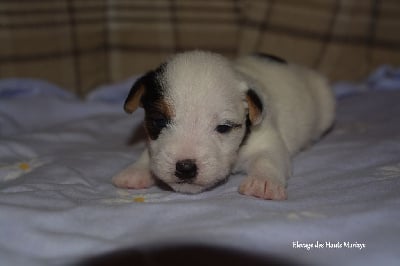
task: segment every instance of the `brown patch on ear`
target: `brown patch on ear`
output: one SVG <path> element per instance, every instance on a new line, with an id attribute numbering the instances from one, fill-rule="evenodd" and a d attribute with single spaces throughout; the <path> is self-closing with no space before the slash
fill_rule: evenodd
<path id="1" fill-rule="evenodd" d="M 252 125 L 256 125 L 260 123 L 262 119 L 263 104 L 257 94 L 251 89 L 250 88 L 247 92 L 246 99 L 248 104 L 249 116 L 250 121 Z"/>
<path id="2" fill-rule="evenodd" d="M 136 82 L 132 88 L 126 100 L 125 101 L 124 108 L 125 112 L 130 113 L 134 112 L 141 104 L 141 98 L 145 91 L 145 86 L 140 80 Z"/>

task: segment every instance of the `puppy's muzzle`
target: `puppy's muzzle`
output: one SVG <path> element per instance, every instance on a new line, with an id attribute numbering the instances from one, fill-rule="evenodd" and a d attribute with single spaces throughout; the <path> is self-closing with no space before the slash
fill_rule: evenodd
<path id="1" fill-rule="evenodd" d="M 197 175 L 198 169 L 196 164 L 194 160 L 188 159 L 184 160 L 181 160 L 176 163 L 176 167 L 175 176 L 176 176 L 181 180 L 185 182 L 192 181 Z"/>

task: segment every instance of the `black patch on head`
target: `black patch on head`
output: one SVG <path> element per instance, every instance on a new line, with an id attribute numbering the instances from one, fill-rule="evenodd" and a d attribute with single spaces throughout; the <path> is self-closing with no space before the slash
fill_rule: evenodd
<path id="1" fill-rule="evenodd" d="M 146 102 L 150 101 L 154 98 L 160 98 L 162 94 L 162 85 L 160 81 L 160 77 L 163 73 L 164 69 L 164 64 L 160 66 L 160 67 L 153 71 L 148 72 L 137 80 L 133 85 L 126 99 L 124 104 L 124 108 L 126 112 L 131 113 L 137 108 L 139 104 L 143 107 Z"/>
<path id="2" fill-rule="evenodd" d="M 162 99 L 163 97 L 163 89 L 161 79 L 164 73 L 165 64 L 163 64 L 155 70 L 149 72 L 141 78 L 142 82 L 142 83 L 145 87 L 145 91 L 141 99 L 141 103 L 144 109 L 151 107 L 152 104 Z"/>
<path id="3" fill-rule="evenodd" d="M 287 61 L 277 56 L 265 53 L 257 52 L 255 53 L 252 54 L 252 55 L 269 60 L 269 61 L 273 61 L 277 63 L 286 64 L 287 64 Z"/>
<path id="4" fill-rule="evenodd" d="M 148 135 L 151 140 L 156 140 L 163 128 L 167 126 L 170 121 L 170 119 L 163 109 L 162 101 L 164 97 L 164 90 L 162 82 L 162 78 L 164 74 L 165 68 L 165 63 L 159 66 L 156 70 L 151 71 L 147 73 L 136 82 L 134 86 L 141 87 L 139 86 L 144 86 L 145 89 L 143 94 L 140 99 L 141 106 L 145 109 L 145 116 L 144 123 L 145 129 Z M 131 89 L 130 95 L 135 93 L 134 88 Z"/>
<path id="5" fill-rule="evenodd" d="M 153 71 L 149 72 L 148 77 L 145 84 L 146 90 L 141 100 L 142 105 L 145 110 L 145 128 L 151 140 L 156 140 L 161 132 L 170 122 L 170 118 L 165 112 L 165 110 L 163 110 L 162 101 L 164 97 L 164 90 L 163 85 L 161 80 L 164 73 L 165 68 L 165 64 L 160 66 L 160 67 Z"/>

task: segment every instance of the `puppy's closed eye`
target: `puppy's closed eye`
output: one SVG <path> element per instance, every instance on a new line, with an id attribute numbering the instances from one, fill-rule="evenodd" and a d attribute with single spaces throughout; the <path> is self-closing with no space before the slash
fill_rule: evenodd
<path id="1" fill-rule="evenodd" d="M 167 117 L 162 114 L 150 114 L 152 115 L 147 115 L 145 118 L 145 127 L 148 133 L 150 138 L 153 140 L 157 139 L 160 133 L 163 129 L 167 127 L 170 122 L 170 121 Z"/>
<path id="2" fill-rule="evenodd" d="M 221 124 L 223 125 L 218 125 L 215 130 L 219 133 L 222 134 L 226 134 L 230 132 L 231 132 L 232 128 L 232 126 L 228 125 L 227 125 Z"/>
<path id="3" fill-rule="evenodd" d="M 218 125 L 214 130 L 221 134 L 226 134 L 230 133 L 233 129 L 237 128 L 241 128 L 242 125 L 231 122 L 227 121 L 229 122 L 227 122 L 223 124 Z"/>
<path id="4" fill-rule="evenodd" d="M 149 118 L 149 122 L 153 128 L 160 129 L 160 130 L 164 128 L 168 125 L 169 121 L 167 118 L 163 117 L 159 117 L 157 118 Z"/>

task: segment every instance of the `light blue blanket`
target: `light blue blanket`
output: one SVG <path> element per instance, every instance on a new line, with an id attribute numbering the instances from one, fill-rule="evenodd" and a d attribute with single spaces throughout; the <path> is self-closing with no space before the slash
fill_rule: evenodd
<path id="1" fill-rule="evenodd" d="M 398 265 L 400 258 L 399 248 L 400 234 L 400 79 L 398 70 L 384 66 L 359 84 L 340 83 L 333 86 L 338 97 L 337 122 L 332 132 L 311 148 L 299 154 L 294 161 L 294 176 L 290 179 L 288 189 L 289 199 L 283 202 L 265 201 L 238 195 L 237 188 L 243 176 L 235 175 L 225 184 L 210 191 L 196 195 L 183 195 L 156 188 L 145 190 L 124 190 L 113 187 L 110 180 L 115 173 L 135 160 L 144 146 L 143 140 L 127 146 L 132 134 L 140 129 L 143 112 L 139 111 L 130 116 L 122 112 L 122 102 L 133 80 L 102 87 L 83 101 L 53 85 L 42 81 L 17 79 L 0 81 L 0 265 L 74 265 L 86 258 L 126 248 L 134 250 L 159 249 L 182 246 L 198 245 L 212 249 L 221 248 L 255 255 L 261 259 L 320 265 Z"/>

